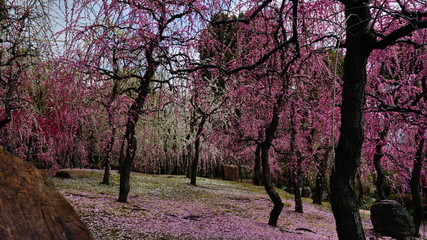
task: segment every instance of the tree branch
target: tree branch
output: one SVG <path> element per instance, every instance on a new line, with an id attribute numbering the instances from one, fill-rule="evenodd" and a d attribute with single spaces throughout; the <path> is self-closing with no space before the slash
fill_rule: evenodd
<path id="1" fill-rule="evenodd" d="M 375 42 L 372 47 L 374 49 L 384 49 L 389 46 L 394 44 L 401 38 L 407 36 L 413 32 L 420 29 L 425 28 L 427 28 L 427 20 L 422 20 L 424 21 L 412 21 L 408 24 L 400 28 L 399 28 L 392 32 L 388 35 L 383 37 L 382 40 Z"/>

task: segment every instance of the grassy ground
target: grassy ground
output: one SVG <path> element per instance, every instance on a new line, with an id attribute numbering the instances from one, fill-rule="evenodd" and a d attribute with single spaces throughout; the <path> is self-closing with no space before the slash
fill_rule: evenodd
<path id="1" fill-rule="evenodd" d="M 131 192 L 127 203 L 117 203 L 119 177 L 116 172 L 111 173 L 111 185 L 101 185 L 102 172 L 91 170 L 68 170 L 73 179 L 52 178 L 56 186 L 71 203 L 92 231 L 95 237 L 101 240 L 118 239 L 317 239 L 336 239 L 335 224 L 330 208 L 327 203 L 321 206 L 311 204 L 309 199 L 304 199 L 304 214 L 295 213 L 291 194 L 278 190 L 285 203 L 285 207 L 281 215 L 277 228 L 272 228 L 266 224 L 272 205 L 263 188 L 244 183 L 198 178 L 198 186 L 189 185 L 189 180 L 183 176 L 151 175 L 132 173 L 131 180 Z M 368 236 L 377 239 L 386 239 L 373 236 L 368 214 L 365 210 L 362 215 L 364 225 Z"/>

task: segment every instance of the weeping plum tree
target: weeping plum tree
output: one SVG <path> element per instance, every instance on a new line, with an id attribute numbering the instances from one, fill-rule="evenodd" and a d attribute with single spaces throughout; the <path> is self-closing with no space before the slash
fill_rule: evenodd
<path id="1" fill-rule="evenodd" d="M 218 52 L 217 56 L 227 59 L 228 54 L 234 54 L 232 63 L 225 67 L 218 67 L 221 62 L 210 61 L 208 67 L 213 68 L 218 68 L 227 74 L 235 74 L 236 82 L 230 81 L 229 85 L 228 94 L 237 105 L 242 106 L 238 111 L 240 116 L 238 129 L 233 130 L 243 141 L 256 143 L 262 167 L 263 184 L 274 205 L 269 221 L 269 225 L 277 226 L 278 218 L 284 205 L 280 197 L 273 187 L 270 169 L 270 150 L 278 134 L 278 130 L 283 124 L 281 118 L 291 91 L 291 87 L 297 76 L 301 72 L 301 68 L 295 66 L 303 66 L 298 60 L 301 56 L 298 35 L 299 27 L 297 21 L 299 9 L 297 1 L 288 2 L 284 1 L 280 4 L 274 4 L 268 5 L 268 2 L 248 12 L 241 17 L 224 19 L 213 24 L 220 24 L 241 23 L 236 29 L 237 42 L 233 47 L 224 53 Z M 256 104 L 248 103 L 249 99 L 255 99 Z M 252 17 L 252 12 L 258 12 L 258 16 Z M 265 50 L 258 46 L 266 46 Z"/>
<path id="2" fill-rule="evenodd" d="M 47 22 L 47 18 L 44 12 L 45 3 L 37 1 L 29 1 L 23 2 L 7 0 L 2 0 L 0 3 L 0 103 L 0 129 L 6 126 L 12 119 L 13 111 L 23 105 L 24 99 L 20 96 L 21 86 L 29 83 L 25 80 L 31 76 L 29 76 L 32 66 L 36 64 L 45 50 L 44 45 L 38 42 L 45 37 L 41 32 L 46 32 Z M 37 30 L 34 26 L 40 26 Z"/>
<path id="3" fill-rule="evenodd" d="M 197 24 L 203 24 L 203 17 L 209 16 L 217 7 L 221 9 L 222 5 L 215 5 L 208 1 L 142 1 L 101 1 L 88 1 L 80 4 L 81 13 L 74 16 L 84 16 L 83 12 L 91 9 L 99 12 L 91 16 L 93 23 L 89 24 L 81 19 L 76 19 L 74 29 L 79 37 L 76 46 L 88 39 L 95 39 L 98 43 L 87 50 L 85 54 L 101 54 L 95 61 L 84 61 L 84 64 L 89 64 L 95 69 L 102 72 L 112 78 L 127 81 L 132 81 L 133 85 L 127 90 L 134 100 L 128 108 L 125 134 L 126 148 L 120 174 L 120 185 L 119 202 L 126 202 L 130 189 L 129 180 L 137 149 L 136 129 L 140 115 L 147 111 L 144 107 L 148 96 L 152 93 L 155 84 L 165 84 L 172 83 L 167 79 L 157 79 L 159 70 L 175 68 L 186 60 L 187 54 L 193 43 L 194 37 L 197 32 Z M 125 69 L 119 74 L 110 70 L 114 69 L 104 63 L 113 49 L 117 50 L 116 56 L 120 69 Z M 96 35 L 100 32 L 105 32 L 102 36 Z"/>
<path id="4" fill-rule="evenodd" d="M 414 214 L 413 218 L 415 226 L 415 236 L 418 237 L 420 236 L 420 229 L 421 223 L 425 220 L 425 216 L 421 191 L 421 183 L 420 185 L 421 177 L 421 173 L 426 161 L 427 156 L 426 137 L 427 139 L 426 132 L 426 127 L 420 126 L 418 132 L 415 137 L 416 148 L 416 152 L 414 158 L 413 168 L 411 173 L 410 186 L 414 208 Z"/>
<path id="5" fill-rule="evenodd" d="M 66 31 L 73 35 L 73 49 L 68 46 L 67 56 L 77 56 L 78 68 L 86 70 L 89 76 L 81 77 L 89 80 L 82 85 L 96 82 L 93 86 L 106 85 L 102 78 L 126 83 L 126 88 L 122 93 L 132 98 L 126 109 L 125 142 L 124 160 L 121 170 L 119 202 L 126 202 L 130 189 L 130 173 L 137 154 L 137 129 L 141 115 L 149 113 L 148 98 L 163 84 L 173 85 L 168 75 L 193 73 L 202 70 L 214 70 L 212 74 L 223 74 L 217 84 L 224 85 L 224 80 L 229 81 L 221 93 L 230 98 L 227 106 L 235 103 L 234 112 L 239 123 L 235 130 L 245 143 L 249 142 L 257 147 L 256 154 L 262 165 L 264 187 L 274 205 L 270 215 L 269 224 L 276 227 L 284 203 L 273 187 L 271 177 L 272 165 L 279 142 L 286 142 L 286 138 L 280 138 L 290 131 L 285 127 L 289 116 L 298 111 L 290 111 L 289 99 L 300 81 L 311 79 L 314 75 L 308 68 L 317 68 L 301 59 L 310 58 L 312 53 L 322 51 L 331 44 L 343 49 L 344 59 L 340 138 L 336 151 L 336 159 L 331 178 L 331 201 L 340 239 L 365 239 L 354 194 L 354 177 L 360 162 L 361 149 L 364 136 L 363 127 L 363 109 L 365 102 L 366 68 L 374 65 L 369 63 L 371 53 L 377 49 L 386 49 L 399 43 L 412 45 L 416 47 L 425 44 L 425 38 L 411 38 L 426 32 L 427 24 L 426 4 L 420 1 L 406 0 L 396 1 L 340 0 L 341 4 L 325 0 L 313 1 L 212 1 L 192 0 L 150 1 L 106 0 L 102 1 L 76 1 L 72 8 L 75 19 L 71 19 Z M 12 100 L 16 99 L 16 84 L 8 85 L 9 81 L 19 79 L 22 68 L 21 53 L 32 53 L 33 47 L 26 48 L 27 39 L 18 37 L 16 44 L 2 38 L 8 34 L 2 34 L 1 79 L 2 117 L 0 127 L 11 121 Z M 216 52 L 204 58 L 195 54 L 197 34 L 203 34 L 208 22 L 213 26 L 229 26 L 236 34 L 226 35 L 237 40 L 209 39 L 209 43 Z M 69 142 L 81 142 L 82 129 L 80 122 L 72 123 L 69 128 L 46 121 L 45 125 L 55 126 L 45 130 L 49 133 L 72 133 Z M 422 111 L 418 104 L 426 97 L 425 78 L 421 85 L 422 91 L 412 99 L 415 105 L 408 108 L 396 107 L 396 103 L 383 104 L 384 111 L 407 112 L 415 113 Z M 18 16 L 16 27 L 5 12 L 5 1 L 0 1 L 1 25 L 12 23 L 0 31 L 16 30 L 17 36 L 23 36 L 28 33 Z M 414 196 L 419 188 L 416 179 L 420 177 L 419 164 L 423 150 L 424 139 L 417 137 L 419 150 L 416 154 L 412 181 Z M 201 116 L 194 144 L 197 150 L 210 111 L 194 106 Z M 69 118 L 83 118 L 78 113 L 80 109 L 71 107 L 66 111 L 45 111 Z M 64 88 L 53 98 L 73 102 L 71 87 L 64 84 Z M 219 12 L 233 12 L 240 7 L 246 12 L 234 18 L 225 17 L 217 20 L 213 16 Z M 74 80 L 82 76 L 64 71 L 61 79 Z M 110 152 L 114 139 L 114 127 L 109 142 L 107 148 Z M 68 157 L 73 149 L 64 147 L 64 152 Z M 346 28 L 341 32 L 334 31 L 344 23 Z M 344 14 L 332 12 L 343 7 Z M 168 72 L 167 77 L 161 76 L 160 71 Z M 222 43 L 226 48 L 215 48 Z M 22 19 L 27 20 L 24 9 Z M 11 64 L 18 68 L 7 69 Z M 54 120 L 58 123 L 61 118 L 57 116 Z M 61 99 L 60 93 L 67 95 Z M 111 97 L 103 102 L 111 102 Z M 345 35 L 345 41 L 340 38 Z M 308 91 L 313 88 L 303 88 Z M 46 86 L 46 90 L 53 91 Z"/>
<path id="6" fill-rule="evenodd" d="M 414 211 L 414 221 L 416 228 L 416 235 L 419 235 L 419 229 L 424 213 L 421 197 L 422 193 L 420 182 L 425 171 L 423 167 L 425 163 L 425 130 L 427 113 L 426 112 L 427 79 L 425 65 L 426 47 L 421 44 L 423 40 L 419 34 L 410 37 L 414 44 L 401 44 L 394 46 L 394 50 L 388 49 L 376 52 L 372 61 L 373 69 L 371 74 L 373 78 L 380 81 L 375 82 L 379 85 L 375 88 L 371 85 L 368 92 L 370 110 L 384 119 L 384 126 L 382 130 L 377 130 L 380 140 L 375 142 L 374 166 L 377 171 L 377 190 L 381 199 L 381 186 L 384 176 L 382 169 L 386 164 L 380 165 L 379 159 L 388 160 L 388 167 L 399 165 L 399 183 L 393 180 L 395 184 L 401 184 L 409 189 L 412 195 Z M 404 134 L 400 132 L 403 128 L 407 129 Z M 397 157 L 401 161 L 394 161 Z M 388 148 L 382 148 L 385 144 Z M 385 52 L 387 57 L 383 57 Z M 391 135 L 386 138 L 386 134 Z"/>
<path id="7" fill-rule="evenodd" d="M 361 149 L 364 137 L 363 130 L 363 109 L 365 102 L 366 68 L 369 57 L 373 49 L 383 49 L 405 39 L 409 35 L 414 32 L 427 27 L 426 12 L 421 11 L 425 8 L 425 4 L 419 3 L 414 6 L 398 1 L 392 4 L 392 1 L 370 2 L 363 0 L 340 0 L 344 4 L 346 21 L 346 41 L 340 46 L 346 48 L 346 55 L 344 60 L 343 91 L 341 111 L 341 133 L 336 151 L 335 164 L 331 178 L 331 204 L 336 222 L 339 239 L 365 239 L 357 204 L 354 194 L 354 178 L 360 162 Z"/>
<path id="8" fill-rule="evenodd" d="M 227 100 L 225 96 L 218 95 L 214 92 L 211 91 L 212 86 L 209 78 L 202 77 L 196 76 L 194 80 L 193 94 L 191 104 L 194 112 L 197 117 L 194 120 L 198 121 L 194 143 L 194 156 L 191 162 L 190 171 L 190 183 L 195 186 L 196 182 L 200 155 L 200 150 L 202 139 L 206 132 L 205 125 L 209 119 L 213 117 L 213 115 L 217 114 Z"/>

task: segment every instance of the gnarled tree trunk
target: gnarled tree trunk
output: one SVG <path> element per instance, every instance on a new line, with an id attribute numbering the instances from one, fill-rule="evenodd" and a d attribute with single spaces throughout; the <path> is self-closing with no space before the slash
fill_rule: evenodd
<path id="1" fill-rule="evenodd" d="M 269 151 L 272 142 L 274 138 L 274 135 L 277 129 L 279 120 L 279 115 L 278 108 L 279 107 L 275 106 L 273 112 L 272 120 L 268 126 L 265 131 L 265 141 L 260 144 L 261 156 L 263 174 L 262 175 L 265 189 L 267 193 L 272 201 L 274 205 L 272 210 L 270 216 L 268 223 L 271 226 L 277 226 L 278 219 L 283 208 L 284 204 L 281 199 L 278 193 L 274 189 L 271 182 L 271 176 L 269 162 Z"/>
<path id="2" fill-rule="evenodd" d="M 416 156 L 415 156 L 413 169 L 411 175 L 410 186 L 411 192 L 414 208 L 414 213 L 413 217 L 415 228 L 415 237 L 419 237 L 420 235 L 419 231 L 421 224 L 424 219 L 424 212 L 423 203 L 421 195 L 421 188 L 420 183 L 421 171 L 424 159 L 423 152 L 424 151 L 425 139 L 421 130 L 419 134 L 422 139 L 420 139 L 417 147 Z"/>
<path id="3" fill-rule="evenodd" d="M 120 171 L 120 188 L 118 202 L 127 202 L 128 195 L 130 190 L 130 173 L 135 158 L 137 147 L 136 131 L 136 127 L 139 117 L 139 115 L 143 108 L 146 98 L 149 93 L 150 80 L 154 75 L 157 66 L 151 58 L 153 55 L 153 49 L 149 49 L 146 54 L 148 63 L 147 71 L 144 76 L 140 80 L 140 85 L 137 91 L 138 94 L 134 102 L 131 106 L 128 112 L 128 117 L 126 126 L 125 139 L 127 143 L 127 147 Z"/>
<path id="4" fill-rule="evenodd" d="M 261 163 L 261 159 L 260 156 L 261 150 L 260 145 L 257 144 L 256 150 L 255 153 L 254 173 L 253 180 L 253 184 L 259 186 L 257 185 L 262 185 Z"/>
<path id="5" fill-rule="evenodd" d="M 133 104 L 129 112 L 126 129 L 126 137 L 127 147 L 124 159 L 121 167 L 120 176 L 120 188 L 118 202 L 127 202 L 128 195 L 130 191 L 130 172 L 134 161 L 137 148 L 137 142 L 135 134 L 136 123 L 137 123 L 139 117 L 134 105 Z"/>
<path id="6" fill-rule="evenodd" d="M 320 154 L 319 153 L 315 155 L 315 159 L 319 162 L 319 164 L 317 168 L 318 172 L 316 176 L 316 185 L 313 196 L 313 203 L 315 204 L 322 205 L 322 200 L 326 185 L 326 178 L 325 180 L 327 169 L 327 163 L 330 151 L 330 148 L 326 148 L 325 153 L 320 157 L 323 159 L 319 159 Z"/>
<path id="7" fill-rule="evenodd" d="M 201 138 L 202 132 L 203 134 L 204 125 L 207 119 L 207 115 L 205 114 L 204 113 L 199 124 L 194 146 L 195 154 L 194 158 L 192 162 L 191 169 L 191 178 L 190 183 L 195 186 L 196 186 L 197 173 L 197 169 L 199 160 L 200 144 Z"/>
<path id="8" fill-rule="evenodd" d="M 294 192 L 295 211 L 299 213 L 303 213 L 303 208 L 301 196 L 300 185 L 300 181 L 299 181 L 301 174 L 300 168 L 298 166 L 299 169 L 293 171 L 291 179 L 292 179 L 292 185 Z"/>
<path id="9" fill-rule="evenodd" d="M 384 155 L 382 151 L 382 147 L 384 146 L 385 139 L 388 132 L 388 128 L 386 125 L 383 130 L 379 133 L 379 140 L 376 144 L 375 148 L 375 152 L 374 156 L 373 161 L 375 168 L 377 174 L 375 183 L 377 192 L 377 201 L 383 200 L 387 197 L 384 190 L 384 186 L 385 176 L 382 170 L 381 163 L 381 159 Z"/>
<path id="10" fill-rule="evenodd" d="M 363 108 L 365 101 L 366 69 L 367 61 L 371 51 L 369 43 L 376 42 L 369 30 L 369 25 L 371 18 L 368 5 L 365 1 L 343 1 L 345 4 L 345 13 L 347 20 L 346 40 L 347 50 L 344 62 L 344 82 L 342 98 L 340 138 L 337 146 L 334 167 L 332 171 L 330 186 L 331 190 L 331 203 L 334 216 L 336 221 L 337 231 L 339 239 L 345 240 L 350 239 L 354 240 L 358 239 L 363 240 L 365 238 L 354 190 L 354 182 L 356 171 L 360 163 L 361 150 L 364 137 L 363 116 Z"/>

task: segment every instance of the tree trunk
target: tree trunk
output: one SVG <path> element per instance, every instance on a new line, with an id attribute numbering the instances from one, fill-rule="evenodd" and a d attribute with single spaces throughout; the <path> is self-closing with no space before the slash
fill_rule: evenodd
<path id="1" fill-rule="evenodd" d="M 381 159 L 384 155 L 382 151 L 382 147 L 384 146 L 385 139 L 388 132 L 388 128 L 386 125 L 383 130 L 379 133 L 379 141 L 376 143 L 375 152 L 374 156 L 373 161 L 375 168 L 377 174 L 375 183 L 377 192 L 377 201 L 383 200 L 387 197 L 384 190 L 384 186 L 385 176 L 382 170 L 381 163 Z"/>
<path id="2" fill-rule="evenodd" d="M 421 194 L 420 178 L 421 176 L 422 163 L 424 159 L 423 152 L 425 141 L 422 134 L 422 130 L 420 134 L 422 138 L 419 142 L 417 149 L 416 156 L 415 156 L 413 169 L 411 175 L 410 186 L 412 197 L 414 208 L 414 213 L 413 217 L 415 228 L 415 237 L 419 237 L 420 235 L 419 231 L 421 224 L 424 219 L 424 212 L 422 199 Z"/>
<path id="3" fill-rule="evenodd" d="M 254 169 L 253 184 L 258 186 L 263 184 L 262 182 L 261 165 L 260 153 L 261 149 L 259 145 L 257 145 L 255 153 L 255 160 Z"/>
<path id="4" fill-rule="evenodd" d="M 360 164 L 360 158 L 362 145 L 364 136 L 363 127 L 363 108 L 365 101 L 366 69 L 367 60 L 371 51 L 369 44 L 375 41 L 374 37 L 369 32 L 370 15 L 368 5 L 365 1 L 346 1 L 345 12 L 347 20 L 346 40 L 347 50 L 344 62 L 344 80 L 342 100 L 340 137 L 337 146 L 334 167 L 330 181 L 332 210 L 336 221 L 337 231 L 339 239 L 348 240 L 365 239 L 364 231 L 362 226 L 354 190 L 354 180 L 357 169 Z"/>
<path id="5" fill-rule="evenodd" d="M 271 182 L 271 176 L 269 162 L 269 151 L 272 142 L 274 138 L 274 135 L 277 129 L 279 120 L 279 111 L 278 106 L 274 106 L 272 119 L 269 125 L 265 131 L 265 141 L 260 144 L 262 167 L 262 174 L 264 185 L 266 191 L 272 201 L 274 205 L 272 210 L 270 214 L 268 225 L 273 226 L 277 226 L 278 219 L 282 210 L 284 205 L 278 193 L 274 189 Z"/>
<path id="6" fill-rule="evenodd" d="M 110 138 L 107 144 L 107 152 L 105 162 L 103 179 L 102 184 L 104 184 L 108 185 L 110 182 L 110 164 L 112 160 L 112 154 L 115 138 L 116 132 L 116 128 L 114 125 L 113 119 L 113 115 L 111 111 L 110 110 L 108 114 L 109 116 L 109 124 L 111 129 L 111 133 Z"/>
<path id="7" fill-rule="evenodd" d="M 136 138 L 135 133 L 136 124 L 138 120 L 138 113 L 131 107 L 128 118 L 126 129 L 126 135 L 127 147 L 124 159 L 122 165 L 120 173 L 120 189 L 118 202 L 127 202 L 128 195 L 130 191 L 130 172 L 133 165 L 134 160 L 137 147 L 137 142 Z"/>
<path id="8" fill-rule="evenodd" d="M 300 169 L 295 170 L 297 171 L 293 171 L 291 179 L 292 179 L 292 182 L 294 193 L 295 211 L 299 213 L 303 213 L 303 207 L 302 203 L 300 187 L 300 183 L 299 178 L 300 180 L 301 173 Z M 299 168 L 299 166 L 296 167 Z"/>
<path id="9" fill-rule="evenodd" d="M 383 147 L 379 145 L 376 145 L 376 152 L 374 156 L 374 163 L 375 169 L 377 174 L 375 183 L 377 192 L 377 201 L 383 200 L 387 197 L 386 196 L 384 189 L 384 184 L 385 176 L 382 170 L 380 160 L 382 157 L 382 150 L 379 150 Z"/>
<path id="10" fill-rule="evenodd" d="M 6 96 L 5 96 L 7 100 L 5 100 L 4 108 L 5 110 L 5 116 L 0 122 L 0 129 L 1 129 L 7 125 L 7 124 L 11 122 L 12 118 L 12 106 L 9 100 L 11 95 L 12 90 L 9 90 L 6 94 Z"/>
<path id="11" fill-rule="evenodd" d="M 191 169 L 191 179 L 190 183 L 195 186 L 196 186 L 197 170 L 199 159 L 200 144 L 201 136 L 203 132 L 205 123 L 207 118 L 207 115 L 203 115 L 201 120 L 198 126 L 198 129 L 195 141 L 195 145 L 194 150 L 195 148 L 195 154 L 194 158 L 192 162 Z"/>
<path id="12" fill-rule="evenodd" d="M 262 167 L 263 173 L 262 175 L 265 189 L 267 193 L 272 201 L 274 205 L 269 217 L 268 225 L 273 226 L 277 226 L 278 219 L 282 210 L 284 206 L 284 204 L 281 199 L 279 195 L 274 189 L 271 182 L 271 176 L 269 162 L 268 163 L 269 158 L 269 154 L 268 152 L 271 145 L 266 143 L 262 143 L 264 144 L 261 144 L 261 153 Z"/>
<path id="13" fill-rule="evenodd" d="M 313 196 L 313 204 L 323 205 L 322 204 L 323 186 L 324 177 L 320 171 L 317 173 L 316 180 L 316 184 Z"/>
<path id="14" fill-rule="evenodd" d="M 299 177 L 301 176 L 301 155 L 299 151 L 297 151 L 296 144 L 296 138 L 297 130 L 296 132 L 295 113 L 295 105 L 292 105 L 291 111 L 290 122 L 291 127 L 290 128 L 291 135 L 290 144 L 290 152 L 295 155 L 295 159 L 296 163 L 293 168 L 291 175 L 291 180 L 294 192 L 295 211 L 301 213 L 303 213 L 303 208 L 301 196 Z"/>
<path id="15" fill-rule="evenodd" d="M 150 84 L 151 80 L 154 75 L 158 65 L 153 58 L 154 46 L 156 45 L 151 45 L 149 49 L 145 53 L 147 64 L 147 70 L 144 75 L 140 80 L 139 84 L 139 88 L 137 90 L 138 94 L 134 102 L 131 106 L 128 112 L 128 117 L 126 127 L 125 137 L 127 144 L 127 148 L 120 171 L 120 188 L 118 202 L 127 202 L 128 195 L 130 190 L 130 173 L 135 157 L 137 148 L 136 131 L 135 131 L 139 116 L 139 115 L 143 108 L 146 98 L 149 94 Z"/>
<path id="16" fill-rule="evenodd" d="M 75 136 L 74 141 L 72 157 L 72 164 L 73 168 L 82 168 L 82 165 L 81 160 L 79 156 L 79 152 L 80 136 L 80 126 L 79 129 Z"/>
<path id="17" fill-rule="evenodd" d="M 318 171 L 316 178 L 316 185 L 313 196 L 313 203 L 315 204 L 322 205 L 322 199 L 326 184 L 326 179 L 325 179 L 327 168 L 327 161 L 329 154 L 330 151 L 328 147 L 321 159 L 319 160 L 319 154 L 314 155 L 317 161 L 319 162 Z"/>

